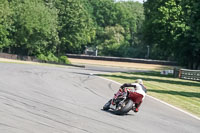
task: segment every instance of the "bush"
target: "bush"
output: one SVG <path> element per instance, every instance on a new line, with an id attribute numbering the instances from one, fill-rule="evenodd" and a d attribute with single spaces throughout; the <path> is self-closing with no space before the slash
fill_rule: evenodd
<path id="1" fill-rule="evenodd" d="M 39 61 L 43 61 L 47 62 L 48 61 L 47 57 L 43 54 L 39 54 L 37 57 L 37 59 L 41 60 Z"/>
<path id="2" fill-rule="evenodd" d="M 54 63 L 65 64 L 71 64 L 71 63 L 66 56 L 60 56 L 59 58 L 54 55 L 54 54 L 51 53 L 46 56 L 44 54 L 40 54 L 37 56 L 37 60 L 38 59 L 41 61 Z"/>
<path id="3" fill-rule="evenodd" d="M 49 55 L 48 53 L 47 60 L 50 62 L 54 62 L 58 63 L 59 60 L 58 59 L 54 54 L 50 53 Z"/>
<path id="4" fill-rule="evenodd" d="M 71 64 L 71 63 L 66 56 L 60 56 L 59 59 L 59 63 L 66 64 Z"/>
<path id="5" fill-rule="evenodd" d="M 37 58 L 38 59 L 45 62 L 53 62 L 58 63 L 58 58 L 53 54 L 51 53 L 47 55 L 41 54 L 38 55 Z"/>

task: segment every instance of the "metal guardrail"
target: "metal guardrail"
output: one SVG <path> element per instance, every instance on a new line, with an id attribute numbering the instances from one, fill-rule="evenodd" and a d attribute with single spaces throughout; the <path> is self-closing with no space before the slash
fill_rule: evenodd
<path id="1" fill-rule="evenodd" d="M 184 69 L 180 69 L 179 72 L 179 78 L 184 79 L 198 81 L 200 81 L 200 70 L 192 70 Z"/>

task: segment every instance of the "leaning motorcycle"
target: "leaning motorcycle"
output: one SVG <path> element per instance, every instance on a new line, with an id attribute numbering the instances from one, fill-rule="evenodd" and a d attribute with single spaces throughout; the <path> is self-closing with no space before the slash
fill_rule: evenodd
<path id="1" fill-rule="evenodd" d="M 104 110 L 106 111 L 110 109 L 114 114 L 121 115 L 127 114 L 129 111 L 135 108 L 135 105 L 133 101 L 129 98 L 128 97 L 128 92 L 126 88 L 124 91 L 119 90 L 115 95 L 114 93 L 114 97 L 107 102 L 103 107 L 103 111 Z"/>

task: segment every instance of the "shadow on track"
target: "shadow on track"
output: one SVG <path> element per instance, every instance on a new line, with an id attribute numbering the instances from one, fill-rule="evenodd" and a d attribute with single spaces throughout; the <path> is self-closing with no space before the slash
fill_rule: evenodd
<path id="1" fill-rule="evenodd" d="M 119 115 L 114 113 L 113 111 L 109 110 L 105 110 L 101 109 L 101 111 L 103 111 L 109 113 L 113 115 L 120 116 L 136 116 L 134 114 L 126 113 L 128 114 Z"/>

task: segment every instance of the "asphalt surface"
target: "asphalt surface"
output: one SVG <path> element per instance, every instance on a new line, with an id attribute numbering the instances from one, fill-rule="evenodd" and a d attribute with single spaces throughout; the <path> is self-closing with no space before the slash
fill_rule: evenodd
<path id="1" fill-rule="evenodd" d="M 119 85 L 110 81 L 98 77 L 92 74 L 121 71 L 126 71 L 123 69 L 106 67 L 106 68 L 90 66 L 85 68 L 73 67 L 67 67 L 45 66 L 21 64 L 4 63 L 0 63 L 0 133 L 198 133 L 200 130 L 200 121 L 190 116 L 148 97 L 145 100 L 137 114 L 133 112 L 129 112 L 129 114 L 124 116 L 118 116 L 108 112 L 102 111 L 102 106 L 112 97 L 114 92 L 116 92 L 119 87 Z"/>

